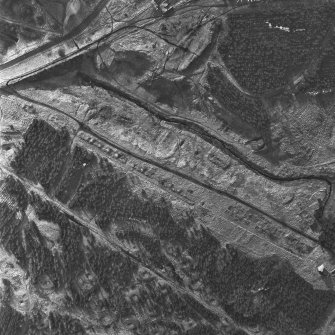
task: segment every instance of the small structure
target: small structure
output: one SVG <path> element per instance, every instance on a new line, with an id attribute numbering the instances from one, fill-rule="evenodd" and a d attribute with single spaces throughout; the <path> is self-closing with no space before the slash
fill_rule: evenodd
<path id="1" fill-rule="evenodd" d="M 327 276 L 329 273 L 325 267 L 324 264 L 321 264 L 321 265 L 317 267 L 317 269 L 320 275 L 325 276 Z"/>

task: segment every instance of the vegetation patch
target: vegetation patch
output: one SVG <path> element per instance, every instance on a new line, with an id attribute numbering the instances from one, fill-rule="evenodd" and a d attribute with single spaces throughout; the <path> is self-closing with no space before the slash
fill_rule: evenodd
<path id="1" fill-rule="evenodd" d="M 12 168 L 20 175 L 39 183 L 48 191 L 57 183 L 64 164 L 69 153 L 69 143 L 70 137 L 68 131 L 64 129 L 57 130 L 43 120 L 38 119 L 34 119 L 23 136 L 24 140 L 21 148 L 15 158 L 11 163 Z"/>
<path id="2" fill-rule="evenodd" d="M 219 67 L 209 66 L 208 71 L 207 78 L 211 94 L 219 101 L 221 105 L 231 113 L 238 115 L 240 119 L 256 130 L 265 133 L 269 130 L 269 118 L 262 101 L 258 98 L 251 97 L 243 93 L 225 78 Z"/>
<path id="3" fill-rule="evenodd" d="M 318 56 L 322 51 L 322 42 L 331 29 L 335 7 L 330 4 L 321 4 L 314 7 L 305 7 L 295 8 L 290 6 L 280 9 L 268 6 L 254 7 L 252 11 L 247 11 L 239 13 L 233 13 L 228 17 L 229 35 L 218 47 L 223 60 L 241 86 L 254 93 L 261 94 L 286 86 L 291 75 L 296 71 L 303 71 L 309 64 L 313 57 Z"/>

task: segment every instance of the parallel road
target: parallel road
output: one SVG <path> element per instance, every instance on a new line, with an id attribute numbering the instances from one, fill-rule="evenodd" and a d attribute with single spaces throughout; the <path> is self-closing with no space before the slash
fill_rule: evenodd
<path id="1" fill-rule="evenodd" d="M 184 295 L 192 297 L 208 311 L 223 320 L 229 321 L 229 323 L 237 327 L 236 323 L 223 311 L 223 309 L 210 306 L 191 291 L 171 279 L 148 264 L 144 264 L 140 258 L 133 254 L 118 242 L 118 240 L 114 238 L 110 238 L 90 222 L 78 216 L 57 200 L 49 198 L 46 194 L 39 189 L 30 181 L 24 178 L 19 177 L 12 171 L 1 164 L 0 168 L 9 174 L 20 180 L 25 186 L 27 190 L 31 189 L 45 200 L 57 207 L 60 212 L 62 213 L 76 225 L 87 229 L 98 236 L 107 244 L 118 251 L 137 264 L 140 265 L 153 275 L 162 279 L 168 283 L 176 291 L 181 294 L 181 298 L 185 301 Z M 190 306 L 199 316 L 199 317 L 204 319 L 211 324 L 214 329 L 218 330 L 217 326 L 213 322 L 202 315 L 191 306 Z"/>

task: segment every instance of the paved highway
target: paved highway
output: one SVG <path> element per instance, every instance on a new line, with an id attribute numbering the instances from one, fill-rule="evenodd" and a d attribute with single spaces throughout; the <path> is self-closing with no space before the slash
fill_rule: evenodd
<path id="1" fill-rule="evenodd" d="M 107 7 L 111 0 L 101 0 L 92 13 L 88 15 L 82 23 L 67 34 L 26 53 L 12 60 L 0 65 L 0 88 L 9 85 L 45 70 L 88 51 L 100 44 L 108 41 L 111 36 L 125 30 L 136 26 L 139 29 L 162 18 L 153 5 L 150 0 L 142 7 L 137 12 L 133 13 L 132 17 L 126 21 L 118 21 L 112 26 L 105 25 L 97 30 L 91 29 L 85 30 L 94 19 L 99 16 L 102 10 Z M 175 11 L 179 14 L 201 8 L 199 4 L 195 4 L 190 0 L 179 0 L 174 6 Z M 73 43 L 72 49 L 66 51 L 66 55 L 62 57 L 59 56 L 58 52 L 64 45 Z M 227 7 L 227 4 L 219 4 L 214 7 Z M 85 41 L 84 45 L 77 41 L 78 38 Z M 80 45 L 78 49 L 74 42 L 73 44 L 74 39 Z M 226 13 L 236 8 L 242 6 L 237 6 L 229 9 Z M 95 35 L 93 40 L 89 39 Z"/>
<path id="2" fill-rule="evenodd" d="M 138 12 L 134 13 L 133 18 L 125 22 L 116 22 L 111 32 L 111 27 L 102 26 L 98 31 L 87 30 L 81 38 L 85 36 L 90 37 L 95 34 L 95 40 L 88 39 L 87 43 L 80 45 L 79 51 L 75 45 L 67 52 L 65 57 L 59 56 L 58 52 L 66 43 L 71 44 L 78 35 L 84 31 L 87 27 L 101 12 L 108 4 L 111 0 L 101 0 L 93 12 L 78 26 L 69 33 L 22 55 L 4 64 L 0 65 L 0 88 L 40 72 L 76 56 L 94 47 L 99 43 L 116 33 L 139 22 L 143 24 L 146 18 L 154 20 L 153 12 L 154 8 L 150 2 L 140 9 Z"/>

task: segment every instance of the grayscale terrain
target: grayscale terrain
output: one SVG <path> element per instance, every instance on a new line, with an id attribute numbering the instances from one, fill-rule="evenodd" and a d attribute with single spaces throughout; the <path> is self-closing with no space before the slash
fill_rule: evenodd
<path id="1" fill-rule="evenodd" d="M 335 0 L 0 0 L 0 335 L 335 335 L 335 227 Z"/>

